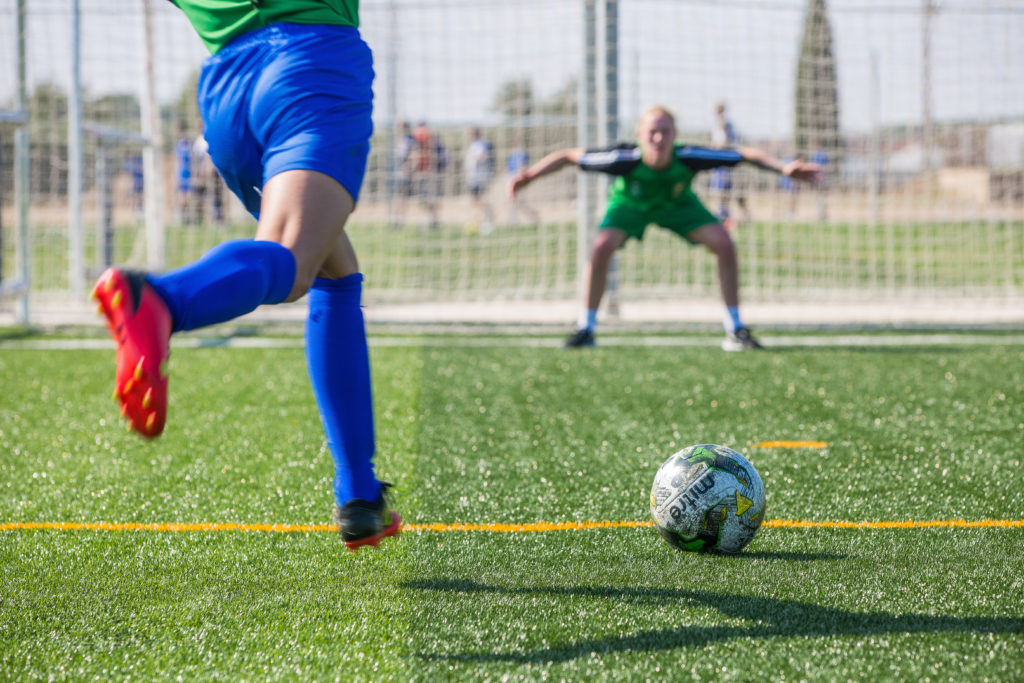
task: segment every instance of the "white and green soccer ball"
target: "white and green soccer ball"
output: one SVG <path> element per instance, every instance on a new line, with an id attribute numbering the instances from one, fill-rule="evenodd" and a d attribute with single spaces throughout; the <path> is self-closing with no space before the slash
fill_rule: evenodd
<path id="1" fill-rule="evenodd" d="M 656 474 L 650 496 L 650 507 L 655 526 L 664 539 L 672 546 L 685 551 L 722 553 L 738 553 L 754 538 L 764 518 L 766 501 L 762 481 L 754 466 L 740 453 L 721 445 L 703 444 L 690 446 L 675 453 L 664 462 Z"/>

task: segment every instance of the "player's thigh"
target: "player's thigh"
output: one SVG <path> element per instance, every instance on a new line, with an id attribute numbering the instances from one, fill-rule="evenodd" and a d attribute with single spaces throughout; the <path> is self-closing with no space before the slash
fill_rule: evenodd
<path id="1" fill-rule="evenodd" d="M 609 258 L 624 244 L 628 237 L 626 232 L 616 227 L 606 226 L 602 226 L 595 237 L 592 247 L 592 256 L 596 258 Z"/>
<path id="2" fill-rule="evenodd" d="M 728 256 L 734 254 L 734 244 L 728 232 L 721 223 L 712 222 L 690 231 L 685 236 L 692 243 L 704 245 L 713 253 L 720 256 Z"/>
<path id="3" fill-rule="evenodd" d="M 290 249 L 295 257 L 297 265 L 297 281 L 301 279 L 307 288 L 313 278 L 325 268 L 329 269 L 334 277 L 341 277 L 358 271 L 358 266 L 354 252 L 343 230 L 346 220 L 354 208 L 354 199 L 347 189 L 333 178 L 317 171 L 303 170 L 290 170 L 278 174 L 269 179 L 264 187 L 261 212 L 256 239 L 275 241 Z"/>
<path id="4" fill-rule="evenodd" d="M 335 242 L 333 247 L 321 266 L 316 276 L 321 278 L 336 279 L 345 277 L 360 271 L 356 253 L 346 231 L 342 231 Z"/>

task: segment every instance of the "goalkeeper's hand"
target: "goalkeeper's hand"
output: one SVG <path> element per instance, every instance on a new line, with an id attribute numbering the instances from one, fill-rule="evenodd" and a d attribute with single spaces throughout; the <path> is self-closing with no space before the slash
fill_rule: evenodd
<path id="1" fill-rule="evenodd" d="M 821 174 L 821 165 L 814 163 L 808 162 L 798 159 L 787 163 L 783 167 L 781 173 L 786 176 L 802 182 L 816 183 L 820 180 Z"/>
<path id="2" fill-rule="evenodd" d="M 516 193 L 527 185 L 533 178 L 528 172 L 528 171 L 524 169 L 515 175 L 508 183 L 508 195 L 510 199 L 515 199 Z"/>

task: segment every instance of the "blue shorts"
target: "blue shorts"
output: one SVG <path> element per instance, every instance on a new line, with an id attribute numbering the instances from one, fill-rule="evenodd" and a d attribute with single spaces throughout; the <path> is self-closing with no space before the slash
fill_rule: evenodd
<path id="1" fill-rule="evenodd" d="M 248 211 L 258 218 L 263 185 L 273 176 L 288 170 L 315 170 L 336 179 L 357 201 L 365 172 L 372 130 L 372 82 L 374 76 L 371 51 L 354 27 L 279 23 L 243 35 L 204 62 L 198 85 L 198 101 L 211 158 L 229 188 L 241 199 Z"/>

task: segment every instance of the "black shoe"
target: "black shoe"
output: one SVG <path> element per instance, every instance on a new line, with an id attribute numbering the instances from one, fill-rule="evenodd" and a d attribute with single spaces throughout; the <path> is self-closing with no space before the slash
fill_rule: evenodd
<path id="1" fill-rule="evenodd" d="M 335 519 L 342 539 L 351 551 L 355 552 L 363 545 L 377 546 L 382 539 L 389 536 L 396 536 L 400 533 L 402 521 L 400 515 L 386 505 L 385 495 L 391 484 L 382 482 L 382 495 L 375 503 L 360 499 L 352 499 L 342 506 L 335 507 Z"/>
<path id="2" fill-rule="evenodd" d="M 728 334 L 722 344 L 723 350 L 729 351 L 759 350 L 764 348 L 752 335 L 748 328 L 738 328 L 733 334 Z"/>
<path id="3" fill-rule="evenodd" d="M 592 330 L 584 328 L 576 330 L 565 342 L 562 348 L 571 348 L 594 347 L 596 344 L 595 336 Z"/>

